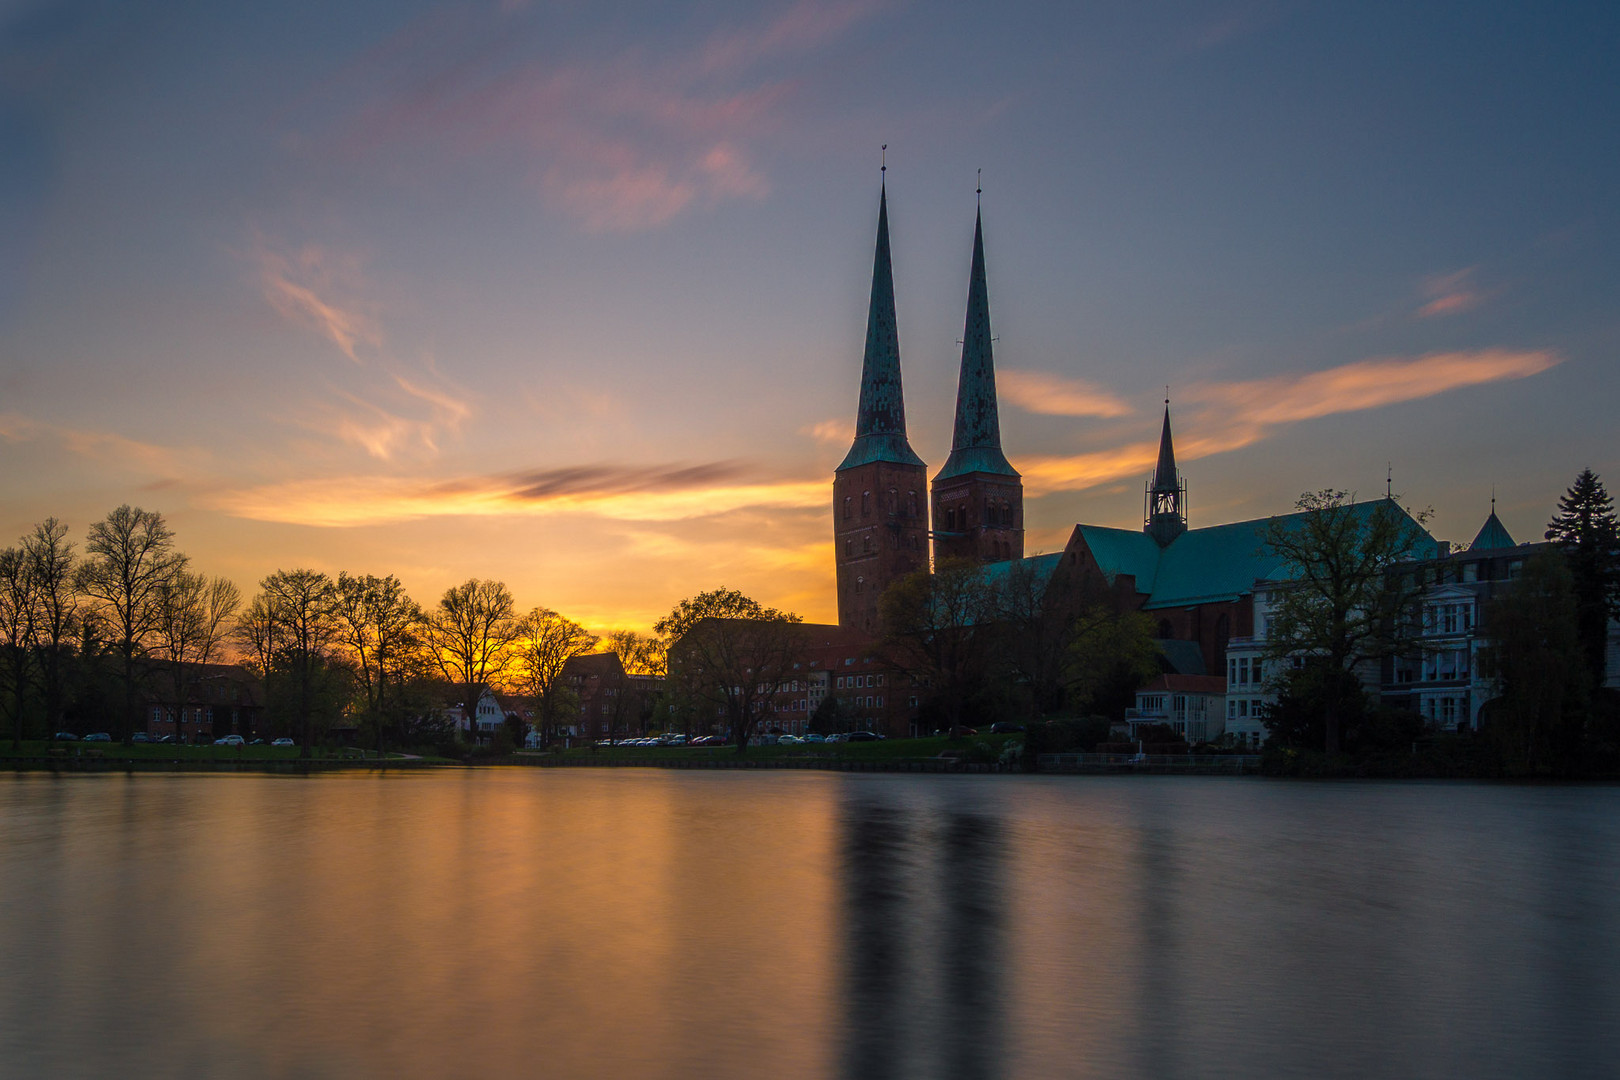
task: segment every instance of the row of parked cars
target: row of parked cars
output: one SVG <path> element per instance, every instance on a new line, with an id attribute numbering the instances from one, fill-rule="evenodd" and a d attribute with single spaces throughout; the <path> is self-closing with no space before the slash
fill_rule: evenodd
<path id="1" fill-rule="evenodd" d="M 689 739 L 686 735 L 679 733 L 617 740 L 606 739 L 597 741 L 596 746 L 604 748 L 611 747 L 694 747 L 727 745 L 730 739 L 719 735 L 705 735 Z M 849 742 L 878 741 L 884 739 L 883 735 L 867 731 L 827 734 L 810 733 L 803 736 L 766 734 L 755 737 L 757 742 L 764 745 L 792 745 Z"/>
<path id="2" fill-rule="evenodd" d="M 137 732 L 132 735 L 130 740 L 132 744 L 149 744 L 170 745 L 185 742 L 172 734 L 154 737 L 145 732 Z M 110 742 L 112 737 L 106 732 L 86 734 L 82 739 L 70 732 L 56 732 L 52 737 L 54 741 L 65 742 L 77 741 L 90 742 Z M 233 734 L 212 740 L 214 746 L 223 746 L 266 745 L 266 739 L 260 738 L 247 742 L 243 736 Z M 269 741 L 268 746 L 296 746 L 295 741 L 290 738 L 283 737 Z"/>

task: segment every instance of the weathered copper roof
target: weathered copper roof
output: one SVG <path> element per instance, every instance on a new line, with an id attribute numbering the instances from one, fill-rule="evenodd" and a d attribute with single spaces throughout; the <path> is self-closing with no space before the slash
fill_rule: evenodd
<path id="1" fill-rule="evenodd" d="M 1179 490 L 1179 480 L 1174 455 L 1168 401 L 1166 401 L 1158 458 L 1152 482 L 1152 490 L 1156 492 L 1175 492 Z"/>
<path id="2" fill-rule="evenodd" d="M 878 461 L 923 466 L 923 462 L 910 447 L 906 434 L 887 215 L 885 186 L 880 195 L 880 209 L 855 439 L 848 453 L 838 467 L 839 471 Z"/>
<path id="3" fill-rule="evenodd" d="M 1493 509 L 1490 515 L 1469 547 L 1469 551 L 1480 551 L 1506 549 L 1516 547 L 1516 543 L 1500 521 Z"/>
<path id="4" fill-rule="evenodd" d="M 976 472 L 1015 477 L 1019 475 L 1007 460 L 1001 448 L 982 234 L 982 219 L 976 215 L 974 244 L 952 450 L 936 481 Z"/>

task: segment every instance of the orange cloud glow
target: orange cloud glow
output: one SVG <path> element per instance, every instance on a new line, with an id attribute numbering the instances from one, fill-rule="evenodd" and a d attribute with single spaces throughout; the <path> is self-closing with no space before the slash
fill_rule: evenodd
<path id="1" fill-rule="evenodd" d="M 826 481 L 763 481 L 747 479 L 736 466 L 721 464 L 653 469 L 595 466 L 433 483 L 411 478 L 345 477 L 274 484 L 213 496 L 213 504 L 230 515 L 258 520 L 328 527 L 360 526 L 447 516 L 581 514 L 632 522 L 683 521 L 746 508 L 819 508 L 829 499 Z"/>
<path id="2" fill-rule="evenodd" d="M 334 289 L 334 278 L 354 276 L 355 270 L 351 262 L 334 259 L 329 252 L 315 245 L 308 245 L 293 259 L 262 246 L 257 254 L 265 297 L 274 310 L 288 320 L 314 330 L 331 341 L 352 361 L 361 362 L 357 349 L 362 345 L 380 347 L 382 343 L 381 331 L 373 319 L 357 310 L 344 307 L 320 294 Z"/>
<path id="3" fill-rule="evenodd" d="M 1422 291 L 1430 299 L 1414 313 L 1421 319 L 1459 314 L 1477 307 L 1486 297 L 1472 286 L 1473 267 L 1469 267 L 1450 274 L 1433 276 L 1426 281 Z"/>
<path id="4" fill-rule="evenodd" d="M 1374 358 L 1304 375 L 1284 375 L 1239 383 L 1196 386 L 1186 395 L 1195 401 L 1238 411 L 1246 423 L 1266 425 L 1290 423 L 1333 414 L 1362 410 L 1430 397 L 1458 388 L 1536 375 L 1558 364 L 1561 358 L 1550 351 L 1489 350 L 1435 353 L 1413 358 Z"/>
<path id="5" fill-rule="evenodd" d="M 1362 410 L 1422 399 L 1463 387 L 1532 376 L 1554 367 L 1562 359 L 1553 352 L 1496 350 L 1438 353 L 1412 358 L 1378 358 L 1350 363 L 1326 371 L 1223 384 L 1204 384 L 1191 387 L 1184 396 L 1198 407 L 1190 420 L 1180 426 L 1175 452 L 1180 462 L 1236 450 L 1263 440 L 1277 427 L 1329 415 Z M 1081 455 L 1021 459 L 1017 462 L 1030 495 L 1082 490 L 1118 480 L 1145 477 L 1156 461 L 1157 441 L 1146 441 Z"/>
<path id="6" fill-rule="evenodd" d="M 998 372 L 997 381 L 1001 398 L 1029 412 L 1045 415 L 1112 418 L 1130 415 L 1132 409 L 1117 396 L 1095 384 L 1084 380 L 1067 378 L 1044 372 L 1011 369 Z"/>

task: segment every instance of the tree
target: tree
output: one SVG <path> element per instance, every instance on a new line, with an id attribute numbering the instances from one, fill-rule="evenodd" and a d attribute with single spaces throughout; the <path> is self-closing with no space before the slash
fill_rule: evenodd
<path id="1" fill-rule="evenodd" d="M 892 666 L 931 687 L 953 737 L 959 737 L 967 703 L 982 691 L 996 652 L 997 627 L 995 599 L 979 564 L 969 559 L 948 558 L 938 560 L 932 573 L 923 568 L 896 580 L 880 597 L 879 608 L 884 634 L 880 647 Z"/>
<path id="2" fill-rule="evenodd" d="M 483 687 L 490 687 L 507 674 L 515 658 L 515 647 L 521 631 L 512 595 L 503 582 L 473 578 L 446 591 L 424 625 L 430 655 L 447 680 L 462 688 L 465 713 L 476 737 L 474 712 Z"/>
<path id="3" fill-rule="evenodd" d="M 1300 513 L 1272 520 L 1265 530 L 1264 543 L 1284 560 L 1286 584 L 1274 592 L 1267 653 L 1275 662 L 1307 657 L 1331 670 L 1349 672 L 1395 651 L 1400 631 L 1418 597 L 1418 584 L 1412 575 L 1391 573 L 1395 565 L 1419 555 L 1428 537 L 1421 525 L 1427 514 L 1414 518 L 1391 498 L 1360 505 L 1344 491 L 1325 490 L 1302 495 L 1296 505 Z M 1330 754 L 1340 748 L 1340 713 L 1353 705 L 1347 701 L 1324 701 L 1324 746 Z M 1342 679 L 1322 679 L 1324 691 L 1349 685 Z"/>
<path id="4" fill-rule="evenodd" d="M 989 587 L 988 602 L 993 620 L 1003 629 L 1003 661 L 1018 683 L 1027 689 L 1031 710 L 1037 715 L 1057 711 L 1065 703 L 1065 670 L 1070 666 L 1068 653 L 1076 619 L 1047 593 L 1047 578 L 1038 573 L 1033 559 L 1013 561 L 1006 573 L 997 577 Z M 1085 605 L 1088 613 L 1096 605 Z"/>
<path id="5" fill-rule="evenodd" d="M 92 601 L 98 626 L 119 660 L 123 707 L 115 725 L 120 739 L 127 740 L 136 724 L 137 698 L 146 673 L 145 660 L 157 634 L 161 618 L 161 590 L 186 566 L 188 558 L 174 548 L 174 535 L 160 514 L 124 505 L 109 513 L 105 519 L 90 526 L 86 546 L 86 558 L 79 566 L 77 580 L 78 590 Z"/>
<path id="6" fill-rule="evenodd" d="M 301 757 L 311 757 L 315 714 L 328 692 L 332 651 L 340 632 L 336 611 L 336 587 L 329 575 L 309 569 L 278 570 L 261 581 L 261 593 L 256 597 L 243 624 L 243 635 L 265 673 L 267 690 L 278 706 L 288 710 L 300 733 Z"/>
<path id="7" fill-rule="evenodd" d="M 203 667 L 217 656 L 232 630 L 231 621 L 241 604 L 240 592 L 233 583 L 223 577 L 209 578 L 180 569 L 158 588 L 158 613 L 154 654 L 163 661 L 169 673 L 178 734 L 192 687 Z"/>
<path id="8" fill-rule="evenodd" d="M 66 685 L 73 641 L 80 629 L 79 596 L 74 584 L 75 560 L 72 543 L 67 540 L 67 526 L 52 516 L 38 525 L 21 543 L 34 585 L 37 610 L 35 622 L 35 646 L 43 695 L 47 730 L 53 732 L 61 729 L 66 697 Z"/>
<path id="9" fill-rule="evenodd" d="M 669 643 L 670 674 L 697 705 L 708 705 L 708 715 L 725 714 L 738 755 L 744 753 L 749 739 L 759 722 L 772 714 L 775 698 L 789 678 L 801 644 L 801 616 L 765 606 L 738 591 L 721 588 L 686 599 L 655 624 L 654 631 Z"/>
<path id="10" fill-rule="evenodd" d="M 30 563 L 20 546 L 0 550 L 0 691 L 4 692 L 7 711 L 11 720 L 13 750 L 19 748 L 25 733 L 27 699 L 35 671 L 35 640 L 38 609 L 35 582 Z"/>
<path id="11" fill-rule="evenodd" d="M 663 676 L 667 669 L 667 643 L 658 635 L 644 635 L 632 630 L 622 630 L 609 633 L 603 640 L 606 650 L 618 656 L 626 673 L 630 675 Z"/>
<path id="12" fill-rule="evenodd" d="M 344 651 L 364 699 L 363 724 L 371 729 L 379 757 L 384 751 L 385 732 L 402 730 L 407 702 L 405 687 L 421 673 L 424 616 L 418 604 L 407 595 L 398 577 L 355 576 L 343 571 L 335 583 L 332 612 L 337 626 L 337 644 Z"/>
<path id="13" fill-rule="evenodd" d="M 1487 706 L 1483 734 L 1496 750 L 1509 772 L 1532 774 L 1549 767 L 1564 771 L 1578 763 L 1590 690 L 1586 660 L 1581 647 L 1580 599 L 1575 590 L 1575 576 L 1568 561 L 1556 555 L 1538 555 L 1528 559 L 1519 576 L 1486 607 L 1484 627 L 1489 636 L 1480 656 L 1481 673 L 1498 681 L 1501 695 Z"/>
<path id="14" fill-rule="evenodd" d="M 1620 616 L 1620 533 L 1610 495 L 1590 468 L 1583 470 L 1559 502 L 1558 509 L 1544 536 L 1555 544 L 1569 562 L 1581 650 L 1594 689 L 1603 685 L 1609 619 Z"/>
<path id="15" fill-rule="evenodd" d="M 521 692 L 534 702 L 536 721 L 543 741 L 550 741 L 555 735 L 564 718 L 576 714 L 578 706 L 577 697 L 561 678 L 565 666 L 572 657 L 588 653 L 596 647 L 599 640 L 577 623 L 548 608 L 536 607 L 522 621 L 517 641 L 517 679 Z"/>
<path id="16" fill-rule="evenodd" d="M 1153 619 L 1140 612 L 1115 613 L 1098 600 L 1085 605 L 1070 626 L 1062 674 L 1065 696 L 1071 709 L 1082 714 L 1104 714 L 1119 718 L 1134 699 L 1135 691 L 1160 671 L 1160 650 L 1154 639 Z"/>

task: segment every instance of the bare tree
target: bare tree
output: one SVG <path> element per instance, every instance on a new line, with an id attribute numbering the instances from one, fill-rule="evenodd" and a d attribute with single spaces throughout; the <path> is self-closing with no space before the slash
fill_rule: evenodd
<path id="1" fill-rule="evenodd" d="M 517 681 L 521 692 L 534 702 L 536 717 L 543 741 L 554 738 L 562 717 L 572 714 L 577 703 L 571 689 L 560 678 L 569 658 L 591 652 L 599 641 L 577 623 L 547 608 L 537 607 L 523 618 L 517 642 Z"/>
<path id="2" fill-rule="evenodd" d="M 35 656 L 36 617 L 38 612 L 35 583 L 30 564 L 22 548 L 12 547 L 0 552 L 0 689 L 5 693 L 6 707 L 11 719 L 13 749 L 20 748 L 24 733 L 27 699 L 36 669 Z"/>
<path id="3" fill-rule="evenodd" d="M 120 739 L 127 741 L 134 727 L 140 686 L 146 673 L 145 659 L 157 635 L 161 617 L 161 589 L 186 566 L 187 557 L 174 548 L 174 535 L 160 514 L 125 505 L 109 513 L 106 518 L 90 526 L 86 547 L 87 558 L 78 567 L 77 586 L 95 605 L 98 622 L 119 658 L 124 707 L 116 725 Z"/>
<path id="4" fill-rule="evenodd" d="M 289 571 L 279 570 L 261 581 L 261 593 L 254 601 L 244 622 L 246 638 L 257 653 L 267 677 L 284 674 L 291 684 L 292 712 L 301 733 L 301 757 L 311 757 L 314 734 L 313 722 L 318 684 L 331 659 L 331 651 L 339 636 L 339 625 L 334 613 L 337 589 L 329 575 L 305 568 Z"/>
<path id="5" fill-rule="evenodd" d="M 162 660 L 169 673 L 173 697 L 176 735 L 180 734 L 186 706 L 196 681 L 203 673 L 203 668 L 218 656 L 232 629 L 231 622 L 241 604 L 240 590 L 224 577 L 210 578 L 181 569 L 158 589 L 159 613 L 154 654 Z"/>
<path id="6" fill-rule="evenodd" d="M 418 604 L 407 595 L 398 577 L 354 576 L 341 572 L 336 584 L 334 611 L 338 626 L 340 646 L 347 655 L 365 698 L 366 716 L 374 731 L 378 755 L 384 753 L 384 731 L 403 718 L 397 715 L 404 700 L 403 689 L 419 667 L 422 649 L 424 616 Z"/>
<path id="7" fill-rule="evenodd" d="M 35 639 L 48 731 L 60 730 L 65 704 L 66 668 L 73 640 L 80 629 L 79 609 L 80 599 L 74 584 L 75 557 L 65 524 L 51 516 L 38 525 L 21 543 L 34 583 L 37 608 Z"/>
<path id="8" fill-rule="evenodd" d="M 473 579 L 447 590 L 426 621 L 426 638 L 432 658 L 447 680 L 462 688 L 469 725 L 476 732 L 475 710 L 482 688 L 494 684 L 505 676 L 513 665 L 520 628 L 512 595 L 503 582 Z"/>
<path id="9" fill-rule="evenodd" d="M 603 640 L 606 650 L 618 655 L 627 675 L 664 676 L 667 670 L 667 644 L 661 636 L 640 634 L 632 629 L 610 632 Z"/>
<path id="10" fill-rule="evenodd" d="M 677 679 L 697 701 L 725 714 L 739 755 L 743 753 L 758 723 L 773 713 L 774 699 L 789 679 L 803 643 L 799 627 L 801 616 L 764 606 L 736 590 L 718 589 L 682 601 L 654 626 L 656 632 L 671 643 L 669 650 L 671 676 Z"/>

